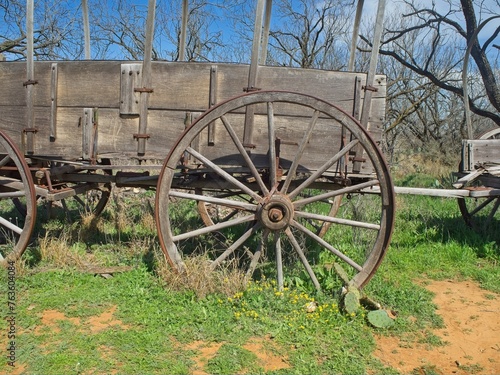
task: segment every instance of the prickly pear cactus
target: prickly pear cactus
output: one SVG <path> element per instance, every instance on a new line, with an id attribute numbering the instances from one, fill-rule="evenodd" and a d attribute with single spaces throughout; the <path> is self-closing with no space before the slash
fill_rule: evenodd
<path id="1" fill-rule="evenodd" d="M 348 314 L 352 314 L 357 312 L 360 307 L 360 295 L 359 291 L 355 288 L 351 287 L 344 296 L 343 303 L 344 311 Z"/>
<path id="2" fill-rule="evenodd" d="M 389 315 L 386 310 L 372 310 L 374 311 L 370 311 L 367 315 L 367 319 L 370 324 L 377 328 L 386 328 L 392 326 L 394 322 L 392 318 Z"/>
<path id="3" fill-rule="evenodd" d="M 344 284 L 345 285 L 347 286 L 348 285 L 350 281 L 349 277 L 347 273 L 344 269 L 339 263 L 335 262 L 333 265 L 334 269 L 337 274 L 342 280 Z"/>

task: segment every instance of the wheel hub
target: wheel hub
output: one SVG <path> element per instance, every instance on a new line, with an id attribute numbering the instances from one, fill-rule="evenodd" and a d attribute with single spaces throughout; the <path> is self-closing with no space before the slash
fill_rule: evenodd
<path id="1" fill-rule="evenodd" d="M 287 227 L 290 223 L 293 217 L 294 210 L 291 201 L 284 195 L 278 194 L 274 194 L 263 204 L 257 214 L 257 218 L 264 227 L 274 231 L 281 230 Z"/>

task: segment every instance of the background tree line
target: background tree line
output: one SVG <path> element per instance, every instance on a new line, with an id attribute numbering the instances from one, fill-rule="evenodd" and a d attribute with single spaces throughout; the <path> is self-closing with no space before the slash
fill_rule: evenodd
<path id="1" fill-rule="evenodd" d="M 378 70 L 388 76 L 388 92 L 386 128 L 386 150 L 392 163 L 409 154 L 419 152 L 441 162 L 457 163 L 462 139 L 467 137 L 463 97 L 462 73 L 466 48 L 470 45 L 471 49 L 467 81 L 474 136 L 500 124 L 499 56 L 500 52 L 500 0 L 439 0 L 433 1 L 399 0 L 388 2 Z M 347 70 L 355 5 L 354 0 L 275 0 L 266 63 L 272 65 L 339 70 Z M 189 6 L 186 57 L 187 61 L 220 61 L 246 63 L 250 61 L 255 2 L 191 0 Z M 119 0 L 104 1 L 89 0 L 92 59 L 143 59 L 147 1 Z M 82 59 L 84 55 L 82 13 L 80 4 L 71 0 L 40 0 L 35 3 L 35 26 L 34 47 L 36 60 Z M 179 43 L 181 23 L 181 1 L 157 0 L 153 60 L 175 61 L 179 59 Z M 0 28 L 0 52 L 6 60 L 24 60 L 26 56 L 25 14 L 26 2 L 22 0 L 0 0 L 1 23 Z M 356 71 L 367 70 L 373 21 L 369 19 L 362 24 L 355 66 Z"/>

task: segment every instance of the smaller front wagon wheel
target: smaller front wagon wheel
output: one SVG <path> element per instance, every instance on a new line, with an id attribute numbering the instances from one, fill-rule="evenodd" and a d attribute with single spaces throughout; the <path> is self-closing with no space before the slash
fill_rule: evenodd
<path id="1" fill-rule="evenodd" d="M 36 201 L 35 188 L 29 168 L 22 154 L 12 140 L 2 131 L 0 131 L 0 262 L 13 261 L 19 259 L 29 244 L 36 220 Z M 17 209 L 22 206 L 22 210 Z"/>

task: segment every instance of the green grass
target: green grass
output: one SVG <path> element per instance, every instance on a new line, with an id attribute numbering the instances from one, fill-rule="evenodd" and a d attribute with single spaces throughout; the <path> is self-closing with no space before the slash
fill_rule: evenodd
<path id="1" fill-rule="evenodd" d="M 362 310 L 352 316 L 344 314 L 334 293 L 338 280 L 326 266 L 332 259 L 320 254 L 315 268 L 326 292 L 316 294 L 302 270 L 287 269 L 287 289 L 278 292 L 271 271 L 262 270 L 262 276 L 243 289 L 239 283 L 231 284 L 231 274 L 221 274 L 217 282 L 219 292 L 210 291 L 202 295 L 186 288 L 177 288 L 163 275 L 169 271 L 162 262 L 151 217 L 139 199 L 151 199 L 147 194 L 145 198 L 127 198 L 127 202 L 112 200 L 102 218 L 64 226 L 62 221 L 53 220 L 39 225 L 40 237 L 16 268 L 16 364 L 28 374 L 90 374 L 95 373 L 188 374 L 198 370 L 216 374 L 246 373 L 301 374 L 337 373 L 342 374 L 396 374 L 396 370 L 386 367 L 373 356 L 376 334 L 393 335 L 434 347 L 444 344 L 431 331 L 443 325 L 432 302 L 432 294 L 423 286 L 428 279 L 473 279 L 492 292 L 500 293 L 500 236 L 494 233 L 478 234 L 468 229 L 461 218 L 455 200 L 414 196 L 399 196 L 396 223 L 391 246 L 385 259 L 375 276 L 365 289 L 366 294 L 398 314 L 394 325 L 388 329 L 375 329 L 366 322 L 366 311 Z M 277 358 L 282 358 L 281 367 L 270 369 L 246 345 L 256 340 Z M 115 274 L 107 279 L 84 271 L 89 264 L 112 266 L 131 266 L 132 270 Z M 219 348 L 202 363 L 197 362 L 202 345 L 215 345 Z M 0 342 L 5 348 L 7 327 L 3 322 Z M 0 314 L 5 317 L 8 313 L 5 297 L 0 305 Z M 10 368 L 3 360 L 0 364 L 0 373 L 9 373 Z M 6 296 L 7 285 L 0 282 L 0 295 Z M 317 308 L 309 313 L 305 306 L 311 303 Z"/>

